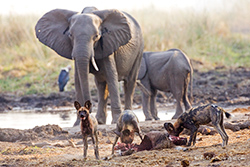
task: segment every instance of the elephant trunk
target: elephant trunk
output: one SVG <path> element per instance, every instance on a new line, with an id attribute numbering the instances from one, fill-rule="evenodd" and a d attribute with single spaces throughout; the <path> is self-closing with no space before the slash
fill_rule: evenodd
<path id="1" fill-rule="evenodd" d="M 75 83 L 76 99 L 81 105 L 82 107 L 87 100 L 91 100 L 90 96 L 89 83 L 89 72 L 90 60 L 92 53 L 90 45 L 83 41 L 74 41 L 76 45 L 74 45 L 72 56 L 75 62 Z M 80 121 L 80 120 L 77 116 L 77 119 L 75 123 L 74 122 L 74 126 L 79 125 Z M 81 45 L 84 43 L 86 45 Z"/>
<path id="2" fill-rule="evenodd" d="M 75 41 L 75 44 L 73 49 L 72 56 L 74 58 L 75 62 L 75 83 L 76 95 L 76 99 L 83 107 L 84 103 L 88 100 L 91 100 L 89 86 L 89 72 L 90 62 L 92 63 L 94 67 L 97 71 L 99 70 L 94 60 L 94 54 L 93 43 L 84 42 L 81 38 L 80 40 L 82 41 Z M 74 126 L 78 125 L 80 123 L 80 119 L 78 117 L 74 125 Z"/>
<path id="3" fill-rule="evenodd" d="M 89 100 L 90 100 L 89 81 L 88 77 L 89 71 L 89 59 L 85 57 L 76 57 L 75 60 L 75 83 L 76 99 L 81 105 L 82 107 L 86 101 Z M 77 115 L 77 118 L 73 126 L 76 126 L 80 124 L 80 119 Z M 91 113 L 91 110 L 90 111 Z"/>
<path id="4" fill-rule="evenodd" d="M 78 57 L 76 58 L 75 59 L 75 81 L 76 95 L 77 101 L 79 101 L 81 105 L 84 105 L 85 101 L 90 100 L 89 82 L 88 76 L 89 74 L 89 59 L 84 57 Z"/>

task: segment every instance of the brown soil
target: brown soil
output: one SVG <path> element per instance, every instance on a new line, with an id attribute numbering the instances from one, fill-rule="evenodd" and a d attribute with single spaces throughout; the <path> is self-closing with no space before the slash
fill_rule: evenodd
<path id="1" fill-rule="evenodd" d="M 83 149 L 81 136 L 79 127 L 61 129 L 58 125 L 47 125 L 27 130 L 9 129 L 0 129 L 0 166 L 181 166 L 189 163 L 192 166 L 249 166 L 250 156 L 250 126 L 234 132 L 227 128 L 226 131 L 229 136 L 229 145 L 223 149 L 220 145 L 222 141 L 220 136 L 217 132 L 213 135 L 207 135 L 199 133 L 197 137 L 197 142 L 195 147 L 190 147 L 184 151 L 180 147 L 156 150 L 138 152 L 128 156 L 119 156 L 116 152 L 116 156 L 111 157 L 111 147 L 115 136 L 112 132 L 116 125 L 101 125 L 98 127 L 99 133 L 99 150 L 101 159 L 96 161 L 90 139 L 87 160 L 83 160 Z M 235 117 L 231 119 L 224 119 L 228 123 L 237 123 L 246 121 L 250 119 L 250 69 L 244 68 L 238 68 L 234 70 L 227 70 L 223 68 L 218 68 L 215 70 L 211 70 L 207 72 L 200 72 L 194 69 L 193 100 L 194 106 L 206 103 L 215 103 L 223 107 L 230 106 Z M 21 97 L 17 97 L 12 94 L 0 94 L 0 111 L 6 110 L 10 110 L 14 107 L 29 108 L 43 108 L 43 112 L 49 107 L 73 106 L 74 96 L 74 92 L 64 92 L 62 93 L 53 93 L 48 96 L 36 95 Z M 140 126 L 144 134 L 152 130 L 165 131 L 162 124 L 167 121 L 150 121 L 148 122 L 140 122 Z M 173 97 L 168 93 L 160 93 L 157 98 L 157 104 L 166 104 L 174 101 Z M 134 101 L 134 103 L 140 105 L 141 103 L 140 93 L 136 91 Z M 92 90 L 92 99 L 93 103 L 97 103 L 96 90 Z M 140 144 L 140 138 L 136 136 L 134 142 Z M 245 107 L 238 108 L 234 105 L 245 105 Z M 180 136 L 189 138 L 189 135 L 184 134 Z"/>
<path id="2" fill-rule="evenodd" d="M 82 141 L 79 127 L 69 128 L 62 129 L 56 125 L 48 125 L 27 130 L 20 130 L 4 131 L 1 128 L 0 135 L 1 140 L 5 135 L 11 138 L 10 133 L 14 136 L 22 136 L 12 142 L 0 142 L 0 150 L 1 154 L 0 159 L 0 166 L 143 166 L 181 166 L 181 164 L 185 162 L 190 164 L 190 166 L 248 166 L 250 159 L 250 127 L 234 132 L 228 129 L 226 131 L 229 137 L 229 145 L 225 148 L 221 147 L 222 140 L 219 134 L 209 135 L 198 133 L 196 145 L 191 147 L 178 147 L 156 150 L 136 152 L 128 156 L 121 156 L 117 153 L 113 156 L 111 156 L 111 150 L 115 135 L 111 131 L 115 129 L 115 125 L 100 125 L 98 129 L 99 131 L 99 149 L 101 160 L 95 160 L 94 151 L 91 141 L 89 137 L 89 146 L 87 159 L 83 161 L 83 143 Z M 153 130 L 164 131 L 163 124 L 166 121 L 152 121 L 148 122 L 141 122 L 140 124 L 143 134 Z M 226 122 L 238 122 L 249 121 L 248 117 L 245 112 L 245 108 L 237 108 L 238 111 L 233 112 L 234 116 L 232 119 L 225 119 Z M 140 138 L 136 135 L 134 142 L 140 145 Z M 182 133 L 181 137 L 190 137 L 187 135 Z M 250 111 L 248 107 L 248 112 Z M 184 150 L 180 148 L 185 148 Z"/>

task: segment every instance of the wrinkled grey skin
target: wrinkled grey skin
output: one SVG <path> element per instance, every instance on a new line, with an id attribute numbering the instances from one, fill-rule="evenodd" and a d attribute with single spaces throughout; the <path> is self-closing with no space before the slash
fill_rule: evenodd
<path id="1" fill-rule="evenodd" d="M 143 86 L 148 90 L 150 94 L 148 94 L 142 91 L 142 98 L 143 110 L 146 120 L 159 119 L 156 104 L 156 98 L 157 90 L 167 92 L 171 92 L 176 100 L 176 110 L 175 115 L 171 118 L 174 119 L 178 118 L 183 112 L 181 105 L 181 101 L 183 101 L 186 110 L 190 109 L 191 105 L 187 95 L 189 82 L 191 79 L 191 90 L 192 88 L 192 67 L 189 59 L 181 50 L 177 49 L 172 49 L 162 52 L 144 52 L 139 73 L 138 78 Z M 148 110 L 150 106 L 150 111 Z"/>
<path id="2" fill-rule="evenodd" d="M 74 60 L 75 66 L 75 79 L 76 99 L 82 106 L 86 100 L 90 100 L 89 82 L 88 77 L 90 73 L 94 74 L 99 97 L 98 102 L 98 109 L 96 117 L 99 124 L 105 124 L 107 115 L 106 107 L 108 95 L 110 92 L 112 117 L 112 123 L 116 123 L 121 112 L 121 105 L 118 87 L 118 81 L 124 80 L 125 96 L 125 109 L 132 109 L 132 103 L 134 90 L 142 56 L 143 48 L 143 40 L 140 27 L 133 17 L 126 13 L 115 10 L 98 10 L 94 7 L 87 7 L 80 13 L 68 10 L 58 9 L 53 10 L 45 14 L 37 23 L 35 28 L 37 37 L 41 42 L 54 50 L 63 57 Z M 79 119 L 78 117 L 74 125 L 74 126 L 79 124 Z M 96 62 L 98 68 L 94 68 Z M 94 58 L 95 62 L 92 61 Z"/>

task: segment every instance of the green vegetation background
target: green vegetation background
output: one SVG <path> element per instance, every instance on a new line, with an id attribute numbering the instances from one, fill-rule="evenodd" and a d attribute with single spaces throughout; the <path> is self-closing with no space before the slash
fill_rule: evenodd
<path id="1" fill-rule="evenodd" d="M 141 26 L 143 33 L 145 45 L 145 51 L 164 51 L 173 48 L 177 48 L 181 49 L 188 55 L 190 59 L 203 63 L 203 70 L 213 69 L 217 66 L 223 66 L 227 69 L 231 69 L 243 66 L 250 67 L 250 22 L 249 15 L 250 1 L 243 1 L 239 0 L 231 9 L 224 9 L 196 11 L 189 9 L 173 9 L 169 11 L 158 11 L 153 8 L 147 8 L 142 10 L 130 11 L 126 11 L 135 17 Z M 58 92 L 57 79 L 61 68 L 70 64 L 72 68 L 70 75 L 70 81 L 67 87 L 69 91 L 74 89 L 74 67 L 73 62 L 58 56 L 55 52 L 38 41 L 35 36 L 34 28 L 37 21 L 42 15 L 20 15 L 11 14 L 7 15 L 0 15 L 0 93 L 14 93 L 15 95 L 38 94 L 48 94 L 52 92 Z M 94 87 L 94 81 L 90 86 Z M 93 76 L 90 77 L 93 82 Z"/>

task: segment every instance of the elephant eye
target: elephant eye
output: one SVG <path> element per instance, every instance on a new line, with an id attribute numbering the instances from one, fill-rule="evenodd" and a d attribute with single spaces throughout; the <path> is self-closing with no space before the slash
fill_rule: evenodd
<path id="1" fill-rule="evenodd" d="M 99 40 L 100 35 L 98 34 L 96 34 L 93 39 L 95 41 Z"/>
<path id="2" fill-rule="evenodd" d="M 72 38 L 72 34 L 70 32 L 68 35 L 69 38 Z"/>

